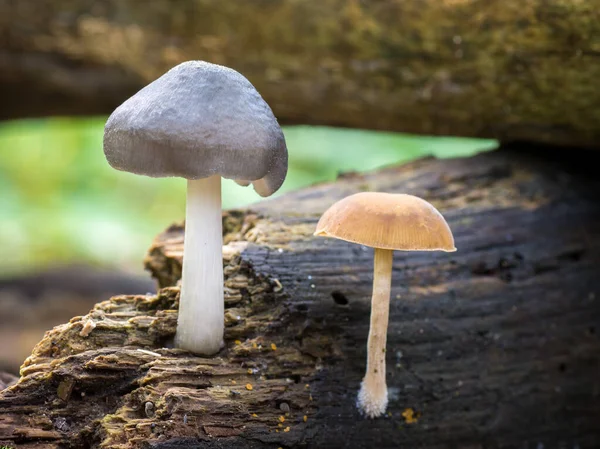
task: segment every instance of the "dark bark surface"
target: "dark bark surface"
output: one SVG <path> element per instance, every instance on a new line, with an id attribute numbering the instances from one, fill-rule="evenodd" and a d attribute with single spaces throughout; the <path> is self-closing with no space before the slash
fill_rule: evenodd
<path id="1" fill-rule="evenodd" d="M 522 0 L 518 2 L 465 0 L 376 1 L 340 0 L 301 1 L 293 0 L 224 1 L 115 0 L 0 0 L 0 119 L 53 115 L 107 114 L 137 90 L 181 61 L 198 58 L 230 66 L 246 75 L 265 98 L 283 124 L 319 124 L 432 134 L 494 137 L 505 141 L 524 140 L 597 147 L 600 140 L 600 91 L 596 88 L 600 73 L 600 0 Z"/>
<path id="2" fill-rule="evenodd" d="M 226 295 L 226 346 L 215 358 L 199 358 L 169 347 L 175 328 L 183 232 L 176 224 L 156 238 L 145 262 L 164 288 L 155 296 L 121 296 L 99 304 L 89 315 L 75 318 L 49 332 L 23 366 L 20 383 L 0 393 L 0 442 L 25 447 L 185 448 L 199 447 L 258 448 L 296 447 L 527 448 L 594 448 L 600 446 L 600 275 L 600 209 L 597 179 L 588 160 L 576 165 L 553 163 L 553 153 L 545 150 L 543 159 L 520 149 L 505 149 L 466 159 L 444 160 L 428 159 L 367 174 L 342 176 L 336 183 L 319 185 L 257 204 L 252 211 L 231 211 L 224 215 Z M 372 275 L 372 250 L 360 246 L 311 236 L 317 219 L 330 204 L 348 194 L 366 190 L 413 193 L 433 202 L 446 216 L 456 238 L 457 253 L 395 253 L 386 375 L 390 392 L 389 416 L 375 420 L 362 419 L 355 407 L 356 392 L 364 372 Z"/>

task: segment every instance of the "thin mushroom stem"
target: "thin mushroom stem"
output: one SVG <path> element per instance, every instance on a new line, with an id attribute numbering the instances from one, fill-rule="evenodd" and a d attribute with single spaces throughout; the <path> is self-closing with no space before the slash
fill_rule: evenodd
<path id="1" fill-rule="evenodd" d="M 386 381 L 386 345 L 389 311 L 393 254 L 391 250 L 375 248 L 374 257 L 374 273 L 370 325 L 367 348 L 367 362 L 366 373 L 363 379 L 358 396 L 357 406 L 368 418 L 374 418 L 380 416 L 385 412 L 388 402 L 388 397 Z"/>
<path id="2" fill-rule="evenodd" d="M 188 180 L 182 280 L 178 322 L 175 342 L 177 347 L 199 354 L 209 355 L 218 352 L 222 344 L 224 329 L 223 265 L 222 256 L 221 176 L 215 175 L 210 177 L 196 180 Z"/>

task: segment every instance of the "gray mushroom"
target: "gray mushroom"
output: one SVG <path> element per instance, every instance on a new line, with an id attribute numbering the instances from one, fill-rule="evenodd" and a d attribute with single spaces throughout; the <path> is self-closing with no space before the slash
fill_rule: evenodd
<path id="1" fill-rule="evenodd" d="M 222 244 L 221 177 L 232 179 L 242 185 L 252 184 L 259 195 L 268 197 L 280 188 L 287 174 L 287 149 L 282 131 L 270 108 L 251 83 L 239 73 L 229 68 L 201 61 L 188 61 L 177 66 L 139 91 L 116 109 L 106 122 L 104 133 L 104 153 L 110 165 L 116 169 L 153 177 L 182 177 L 188 179 L 182 286 L 176 340 L 176 346 L 201 354 L 217 353 L 222 344 L 224 327 Z"/>

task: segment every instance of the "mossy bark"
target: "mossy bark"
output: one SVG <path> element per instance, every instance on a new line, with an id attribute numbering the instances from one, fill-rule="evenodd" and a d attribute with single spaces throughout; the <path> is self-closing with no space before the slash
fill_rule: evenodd
<path id="1" fill-rule="evenodd" d="M 598 324 L 600 320 L 600 204 L 597 197 L 600 185 L 589 160 L 579 153 L 580 166 L 553 163 L 553 154 L 546 148 L 544 158 L 505 149 L 467 159 L 443 160 L 429 159 L 364 175 L 348 175 L 331 184 L 320 185 L 257 204 L 252 211 L 231 211 L 224 215 L 225 324 L 226 347 L 214 358 L 195 357 L 170 347 L 176 324 L 184 229 L 176 224 L 157 237 L 145 261 L 161 288 L 156 296 L 119 296 L 98 304 L 90 313 L 50 330 L 22 366 L 20 382 L 0 393 L 0 443 L 21 448 L 134 448 L 421 447 L 567 447 L 592 448 L 600 446 L 600 344 Z M 457 253 L 395 253 L 387 350 L 388 414 L 379 420 L 364 419 L 355 408 L 356 395 L 365 370 L 373 252 L 358 245 L 311 236 L 318 218 L 330 204 L 348 194 L 365 190 L 412 193 L 429 200 L 445 214 L 456 238 Z"/>
<path id="2" fill-rule="evenodd" d="M 509 2 L 502 0 L 422 0 L 417 2 L 340 0 L 301 1 L 285 0 L 223 2 L 219 0 L 172 1 L 106 0 L 100 3 L 81 0 L 0 0 L 0 93 L 3 100 L 1 119 L 54 114 L 106 114 L 140 88 L 183 60 L 203 59 L 237 68 L 255 84 L 282 123 L 321 124 L 419 133 L 490 137 L 507 141 L 526 140 L 595 147 L 600 140 L 600 57 L 600 0 L 527 0 Z"/>

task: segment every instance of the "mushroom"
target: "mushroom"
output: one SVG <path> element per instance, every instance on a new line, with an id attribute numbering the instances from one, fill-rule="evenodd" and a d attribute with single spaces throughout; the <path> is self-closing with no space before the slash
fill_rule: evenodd
<path id="1" fill-rule="evenodd" d="M 374 273 L 370 325 L 367 348 L 367 367 L 358 395 L 357 406 L 362 413 L 371 418 L 380 416 L 386 411 L 388 400 L 385 361 L 392 270 L 393 250 L 416 251 L 441 251 L 452 252 L 456 250 L 452 233 L 447 223 L 438 210 L 425 200 L 411 195 L 368 192 L 364 192 L 348 196 L 334 204 L 323 214 L 316 227 L 315 235 L 334 238 L 374 248 Z"/>
<path id="2" fill-rule="evenodd" d="M 175 342 L 176 346 L 195 353 L 209 355 L 218 352 L 223 343 L 224 313 L 222 243 L 221 177 L 235 180 L 242 185 L 252 184 L 259 195 L 266 197 L 277 191 L 284 181 L 287 171 L 287 149 L 282 131 L 270 108 L 254 87 L 243 75 L 229 68 L 201 61 L 188 61 L 176 66 L 125 101 L 108 117 L 104 132 L 104 153 L 112 168 L 152 177 L 182 177 L 187 179 L 187 198 L 183 264 L 178 322 Z"/>

